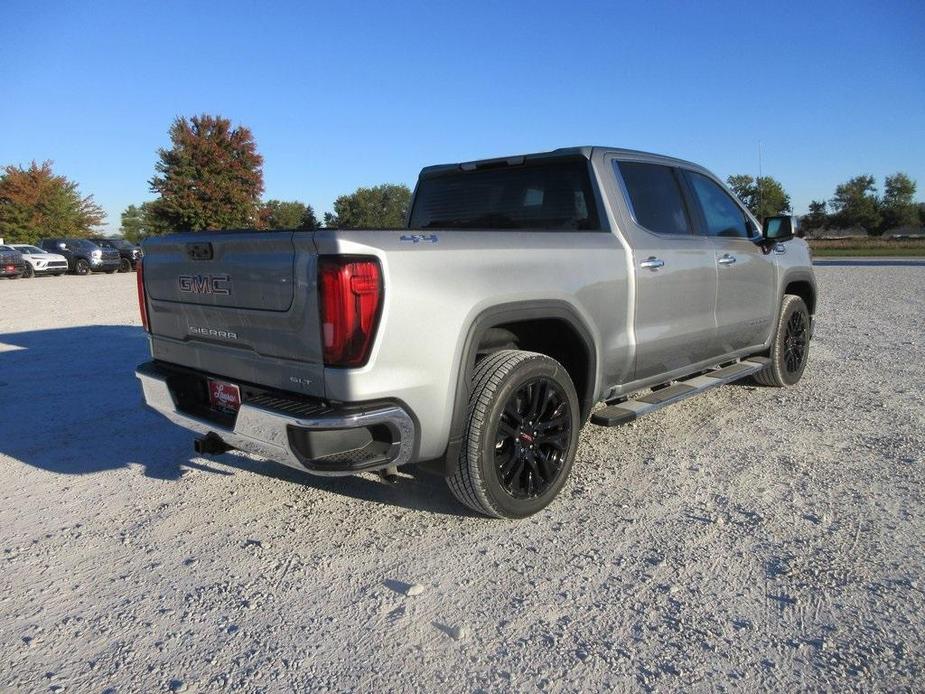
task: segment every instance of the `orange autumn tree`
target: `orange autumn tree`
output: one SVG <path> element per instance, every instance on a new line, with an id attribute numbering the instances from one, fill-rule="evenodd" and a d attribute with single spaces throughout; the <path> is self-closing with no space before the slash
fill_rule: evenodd
<path id="1" fill-rule="evenodd" d="M 51 160 L 38 165 L 34 160 L 28 167 L 9 165 L 3 168 L 0 178 L 0 235 L 6 243 L 34 243 L 46 236 L 83 237 L 94 235 L 96 228 L 104 223 L 106 216 L 104 211 L 93 199 L 93 195 L 81 196 L 77 183 L 54 173 Z"/>

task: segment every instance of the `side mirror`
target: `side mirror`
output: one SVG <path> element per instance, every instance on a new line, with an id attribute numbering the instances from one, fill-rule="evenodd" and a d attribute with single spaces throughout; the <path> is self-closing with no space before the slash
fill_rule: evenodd
<path id="1" fill-rule="evenodd" d="M 66 243 L 60 242 L 62 243 L 58 243 L 57 245 L 60 250 L 66 250 L 67 246 Z"/>
<path id="2" fill-rule="evenodd" d="M 762 231 L 762 237 L 765 241 L 774 242 L 779 242 L 786 241 L 793 238 L 796 234 L 797 230 L 797 219 L 792 216 L 775 216 L 769 217 L 764 220 Z"/>

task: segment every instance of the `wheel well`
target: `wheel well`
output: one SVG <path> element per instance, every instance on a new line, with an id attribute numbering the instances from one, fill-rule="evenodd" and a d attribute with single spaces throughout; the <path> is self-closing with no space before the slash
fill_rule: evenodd
<path id="1" fill-rule="evenodd" d="M 517 349 L 545 354 L 561 363 L 569 375 L 575 387 L 581 407 L 582 421 L 587 417 L 593 404 L 593 375 L 590 369 L 590 359 L 585 342 L 568 321 L 555 318 L 544 318 L 510 322 L 493 326 L 484 331 L 480 337 L 476 353 L 476 359 L 493 352 L 504 349 Z"/>
<path id="2" fill-rule="evenodd" d="M 785 293 L 795 295 L 802 298 L 808 309 L 810 315 L 814 315 L 815 311 L 815 293 L 811 284 L 806 281 L 795 281 L 788 284 L 785 289 Z"/>

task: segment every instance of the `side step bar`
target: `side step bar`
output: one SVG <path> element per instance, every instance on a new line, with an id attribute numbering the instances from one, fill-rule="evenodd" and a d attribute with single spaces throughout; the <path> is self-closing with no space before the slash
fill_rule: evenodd
<path id="1" fill-rule="evenodd" d="M 769 359 L 765 357 L 753 357 L 686 380 L 680 381 L 635 399 L 629 400 L 597 410 L 591 416 L 591 423 L 599 426 L 612 427 L 630 422 L 640 417 L 713 388 L 735 381 L 762 371 L 768 366 Z"/>

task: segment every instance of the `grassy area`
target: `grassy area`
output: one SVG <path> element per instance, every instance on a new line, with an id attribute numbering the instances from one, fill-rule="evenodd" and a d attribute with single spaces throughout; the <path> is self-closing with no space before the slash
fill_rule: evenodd
<path id="1" fill-rule="evenodd" d="M 826 239 L 808 240 L 814 257 L 879 256 L 925 257 L 925 239 L 907 240 L 887 240 L 876 238 L 860 238 L 830 240 Z"/>

